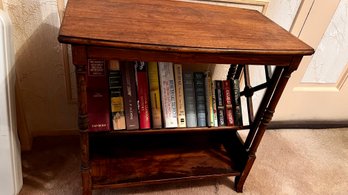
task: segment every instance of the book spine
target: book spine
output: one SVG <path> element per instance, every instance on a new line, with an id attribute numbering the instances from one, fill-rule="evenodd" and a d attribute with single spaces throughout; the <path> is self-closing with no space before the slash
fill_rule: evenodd
<path id="1" fill-rule="evenodd" d="M 194 75 L 194 83 L 196 99 L 196 103 L 197 119 L 197 126 L 202 127 L 207 126 L 206 115 L 206 108 L 205 103 L 206 105 L 205 96 L 204 78 L 204 74 L 200 72 L 195 72 Z"/>
<path id="2" fill-rule="evenodd" d="M 240 126 L 242 126 L 243 125 L 242 114 L 241 100 L 240 95 L 239 79 L 232 79 L 231 81 L 233 88 L 233 100 L 232 104 L 234 105 L 233 108 L 233 112 L 235 121 L 235 125 Z"/>
<path id="3" fill-rule="evenodd" d="M 180 64 L 174 64 L 175 83 L 176 92 L 177 110 L 178 123 L 178 127 L 186 127 L 186 121 L 185 110 L 184 97 L 183 84 L 182 69 L 182 65 Z"/>
<path id="4" fill-rule="evenodd" d="M 224 100 L 225 106 L 226 120 L 227 126 L 233 126 L 234 124 L 233 112 L 232 99 L 231 93 L 230 80 L 225 80 L 223 81 L 222 82 L 223 86 Z"/>
<path id="5" fill-rule="evenodd" d="M 106 67 L 106 63 L 104 60 L 90 59 L 88 61 L 87 88 L 87 97 L 88 123 L 88 127 L 89 131 L 106 131 L 110 130 L 110 117 L 109 92 L 107 71 Z"/>
<path id="6" fill-rule="evenodd" d="M 214 119 L 213 102 L 212 84 L 212 79 L 210 75 L 210 72 L 206 72 L 205 75 L 205 94 L 206 100 L 207 118 L 207 125 L 211 127 L 212 126 L 214 126 Z"/>
<path id="7" fill-rule="evenodd" d="M 158 69 L 157 62 L 150 62 L 149 61 L 148 66 L 149 85 L 150 91 L 151 112 L 152 114 L 152 124 L 153 128 L 162 128 L 162 124 L 161 107 L 160 93 L 159 86 Z"/>
<path id="8" fill-rule="evenodd" d="M 226 126 L 225 117 L 224 99 L 223 96 L 222 81 L 215 81 L 216 91 L 215 89 L 216 97 L 216 104 L 217 110 L 218 122 L 218 126 Z"/>
<path id="9" fill-rule="evenodd" d="M 140 61 L 136 61 L 135 64 L 136 74 L 137 92 L 139 111 L 139 121 L 140 129 L 150 129 L 151 127 L 150 113 L 149 102 L 149 88 L 148 84 L 147 67 L 147 62 Z"/>
<path id="10" fill-rule="evenodd" d="M 212 86 L 212 98 L 213 106 L 214 122 L 214 126 L 217 127 L 218 127 L 218 118 L 217 109 L 216 94 L 216 85 L 214 81 L 211 82 Z"/>
<path id="11" fill-rule="evenodd" d="M 109 62 L 109 87 L 110 91 L 111 107 L 111 115 L 113 130 L 119 130 L 126 129 L 126 123 L 124 113 L 124 108 L 122 90 L 122 81 L 120 68 L 119 63 L 117 60 L 112 60 L 110 61 Z"/>
<path id="12" fill-rule="evenodd" d="M 184 87 L 184 94 L 185 110 L 187 127 L 197 127 L 197 123 L 196 106 L 195 92 L 193 78 L 193 74 L 191 73 L 183 73 Z"/>
<path id="13" fill-rule="evenodd" d="M 175 85 L 173 69 L 173 63 L 169 62 L 158 62 L 159 74 L 160 82 L 161 94 L 162 106 L 164 125 L 165 128 L 173 128 L 178 126 L 177 119 L 176 98 L 175 89 Z"/>
<path id="14" fill-rule="evenodd" d="M 125 107 L 126 125 L 126 129 L 129 130 L 135 129 L 139 129 L 139 125 L 137 107 L 137 106 L 136 83 L 134 77 L 135 77 L 135 73 L 134 62 L 125 62 L 121 61 L 120 63 L 120 67 L 122 76 L 123 87 L 124 103 Z"/>

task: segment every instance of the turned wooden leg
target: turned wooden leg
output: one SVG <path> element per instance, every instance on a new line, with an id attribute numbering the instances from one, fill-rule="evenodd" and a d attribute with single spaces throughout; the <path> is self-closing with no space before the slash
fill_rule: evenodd
<path id="1" fill-rule="evenodd" d="M 89 157 L 89 140 L 88 133 L 85 131 L 81 131 L 80 135 L 81 153 L 81 167 L 82 187 L 82 194 L 85 195 L 91 195 L 92 193 L 92 184 L 90 172 Z"/>
<path id="2" fill-rule="evenodd" d="M 252 166 L 256 158 L 255 154 L 250 154 L 252 155 L 249 155 L 247 160 L 246 163 L 245 167 L 240 176 L 236 176 L 235 179 L 235 191 L 239 192 L 243 192 L 243 187 L 247 177 L 250 172 Z"/>
<path id="3" fill-rule="evenodd" d="M 78 90 L 78 99 L 79 105 L 78 103 L 79 108 L 78 117 L 78 124 L 80 131 L 80 144 L 81 166 L 82 188 L 82 195 L 92 195 L 92 183 L 90 171 L 89 152 L 89 142 L 88 125 L 87 102 L 87 94 L 86 90 L 87 86 L 86 80 L 87 81 L 86 61 L 87 57 L 83 56 L 84 57 L 79 57 L 80 54 L 85 54 L 85 47 L 73 47 L 74 58 L 76 62 L 75 61 L 76 74 Z M 80 59 L 82 61 L 77 61 L 76 59 Z M 77 65 L 81 63 L 83 65 Z"/>
<path id="4" fill-rule="evenodd" d="M 85 169 L 81 167 L 82 184 L 82 194 L 85 195 L 92 195 L 91 179 L 89 169 L 90 168 L 86 169 Z"/>

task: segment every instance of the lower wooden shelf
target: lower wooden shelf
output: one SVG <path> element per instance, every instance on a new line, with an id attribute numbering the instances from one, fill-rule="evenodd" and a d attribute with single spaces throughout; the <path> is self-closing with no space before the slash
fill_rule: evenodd
<path id="1" fill-rule="evenodd" d="M 93 132 L 94 131 L 92 131 L 88 133 L 105 134 L 173 134 L 180 133 L 201 132 L 207 132 L 228 131 L 235 131 L 244 129 L 248 129 L 251 127 L 248 125 L 244 126 L 229 126 L 209 127 L 195 127 L 187 128 L 189 127 L 183 128 L 169 128 L 153 129 L 149 129 L 129 130 L 117 130 Z"/>
<path id="2" fill-rule="evenodd" d="M 241 142 L 233 135 L 237 132 L 209 132 L 207 133 L 170 134 L 150 135 L 105 136 L 96 134 L 90 136 L 90 163 L 93 188 L 100 188 L 105 187 L 112 188 L 134 186 L 156 183 L 164 183 L 168 182 L 217 177 L 226 176 L 237 176 L 241 174 L 243 160 L 246 154 L 242 149 Z M 233 141 L 230 137 L 235 137 Z"/>

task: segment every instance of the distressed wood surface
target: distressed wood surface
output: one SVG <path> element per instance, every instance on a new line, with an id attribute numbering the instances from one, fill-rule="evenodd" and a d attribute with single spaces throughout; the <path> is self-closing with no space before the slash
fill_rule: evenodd
<path id="1" fill-rule="evenodd" d="M 230 139 L 235 132 L 207 132 L 205 133 L 186 133 L 184 136 L 179 134 L 138 135 L 126 136 L 106 136 L 95 134 L 91 137 L 91 175 L 95 188 L 106 187 L 122 187 L 142 185 L 154 183 L 164 183 L 173 181 L 208 178 L 226 176 L 239 176 L 242 170 L 242 162 L 241 157 L 247 154 L 243 152 L 241 143 L 239 141 L 239 147 L 233 147 L 231 142 L 238 143 L 237 139 Z"/>
<path id="2" fill-rule="evenodd" d="M 121 48 L 132 48 L 162 51 L 187 52 L 226 53 L 273 54 L 304 55 L 313 54 L 313 49 L 296 38 L 257 11 L 222 6 L 198 4 L 192 3 L 168 0 L 154 0 L 150 1 L 140 0 L 110 0 L 106 1 L 86 0 L 69 0 L 59 35 L 59 41 L 66 43 L 83 44 L 88 45 L 90 44 L 104 46 L 111 46 Z"/>

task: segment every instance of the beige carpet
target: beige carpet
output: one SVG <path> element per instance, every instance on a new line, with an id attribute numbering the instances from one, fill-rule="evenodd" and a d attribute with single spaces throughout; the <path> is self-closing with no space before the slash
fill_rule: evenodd
<path id="1" fill-rule="evenodd" d="M 348 129 L 331 129 L 327 130 L 267 130 L 257 153 L 257 158 L 245 185 L 243 194 L 306 194 L 340 194 L 344 195 L 348 194 Z M 24 184 L 23 188 L 20 194 L 24 195 L 29 194 L 41 195 L 56 194 L 72 195 L 81 194 L 80 186 L 81 182 L 79 171 L 78 137 L 41 137 L 35 139 L 33 150 L 22 155 L 23 166 Z M 108 194 L 135 194 L 158 195 L 172 195 L 181 194 L 185 195 L 238 194 L 232 188 L 233 184 L 232 179 L 224 178 L 217 180 L 208 180 L 173 184 L 157 185 L 146 187 L 141 187 L 112 190 L 96 190 L 93 194 L 101 195 Z"/>

